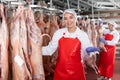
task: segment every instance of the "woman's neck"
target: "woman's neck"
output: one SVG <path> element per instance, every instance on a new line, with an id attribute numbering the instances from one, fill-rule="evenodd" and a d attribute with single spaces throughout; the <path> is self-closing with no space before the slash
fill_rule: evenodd
<path id="1" fill-rule="evenodd" d="M 112 28 L 111 30 L 110 28 L 110 31 L 114 31 L 115 29 L 116 28 Z"/>
<path id="2" fill-rule="evenodd" d="M 75 32 L 77 28 L 78 27 L 68 27 L 68 32 L 71 33 Z"/>

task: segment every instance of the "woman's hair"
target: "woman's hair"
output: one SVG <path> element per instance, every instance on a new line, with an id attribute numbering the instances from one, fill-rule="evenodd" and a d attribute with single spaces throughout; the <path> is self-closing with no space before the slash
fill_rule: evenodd
<path id="1" fill-rule="evenodd" d="M 113 21 L 108 21 L 108 24 L 112 24 L 115 29 L 117 26 L 117 24 Z"/>
<path id="2" fill-rule="evenodd" d="M 62 18 L 64 22 L 64 15 L 66 12 L 69 13 L 73 14 L 73 16 L 74 16 L 76 21 L 74 22 L 77 22 L 77 16 L 76 12 L 72 9 L 66 9 L 63 13 L 63 18 Z"/>

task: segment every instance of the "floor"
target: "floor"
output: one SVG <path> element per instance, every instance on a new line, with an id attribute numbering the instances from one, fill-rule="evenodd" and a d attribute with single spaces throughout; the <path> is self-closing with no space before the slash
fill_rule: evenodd
<path id="1" fill-rule="evenodd" d="M 120 80 L 120 59 L 116 59 L 115 64 L 114 74 L 112 80 Z M 97 78 L 97 74 L 93 71 L 95 70 L 93 70 L 90 68 L 86 70 L 88 71 L 86 75 L 87 80 L 96 80 Z"/>
<path id="2" fill-rule="evenodd" d="M 118 60 L 116 60 L 114 72 L 113 80 L 120 80 L 120 59 Z"/>

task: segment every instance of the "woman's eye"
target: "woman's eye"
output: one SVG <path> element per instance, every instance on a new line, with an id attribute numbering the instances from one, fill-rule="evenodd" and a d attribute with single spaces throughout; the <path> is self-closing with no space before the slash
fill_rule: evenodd
<path id="1" fill-rule="evenodd" d="M 70 16 L 70 19 L 73 19 L 73 16 Z"/>

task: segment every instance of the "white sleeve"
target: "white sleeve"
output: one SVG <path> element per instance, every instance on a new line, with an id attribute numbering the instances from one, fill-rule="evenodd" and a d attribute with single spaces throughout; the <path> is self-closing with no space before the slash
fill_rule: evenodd
<path id="1" fill-rule="evenodd" d="M 86 48 L 94 46 L 90 43 L 90 41 L 87 34 L 85 33 L 82 35 L 81 35 L 80 39 L 81 37 L 80 41 L 81 39 L 81 56 L 83 60 L 87 59 L 89 56 L 86 51 Z"/>
<path id="2" fill-rule="evenodd" d="M 119 33 L 115 31 L 113 34 L 114 38 L 110 41 L 105 40 L 107 41 L 107 45 L 116 45 L 119 40 Z"/>
<path id="3" fill-rule="evenodd" d="M 59 37 L 58 31 L 56 31 L 53 36 L 52 39 L 47 46 L 43 46 L 42 49 L 42 55 L 51 55 L 56 51 L 58 47 L 58 43 Z"/>

